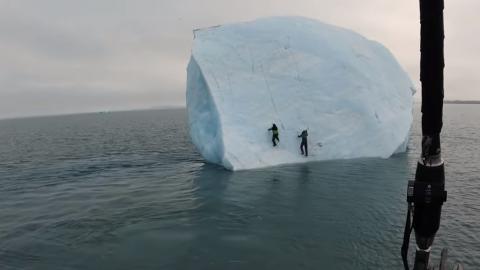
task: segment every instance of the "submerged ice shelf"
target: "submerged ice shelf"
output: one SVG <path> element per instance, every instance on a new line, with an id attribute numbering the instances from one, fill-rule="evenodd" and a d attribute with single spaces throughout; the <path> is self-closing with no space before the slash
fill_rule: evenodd
<path id="1" fill-rule="evenodd" d="M 397 152 L 405 151 L 412 119 L 413 87 L 408 76 L 389 51 L 383 46 L 352 31 L 301 17 L 272 17 L 249 22 L 232 24 L 197 30 L 195 32 L 191 59 L 187 71 L 187 106 L 190 135 L 194 144 L 207 161 L 221 165 L 230 170 L 250 169 L 288 163 L 363 157 L 388 157 Z M 300 155 L 300 139 L 296 137 L 303 129 L 308 129 L 309 158 Z M 271 142 L 271 134 L 267 130 L 274 123 L 279 127 L 280 144 L 274 148 Z"/>

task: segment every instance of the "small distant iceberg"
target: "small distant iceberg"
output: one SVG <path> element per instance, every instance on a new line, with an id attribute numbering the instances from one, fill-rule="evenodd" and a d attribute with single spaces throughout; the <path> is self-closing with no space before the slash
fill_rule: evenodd
<path id="1" fill-rule="evenodd" d="M 250 169 L 284 164 L 323 160 L 365 157 L 378 157 L 387 158 L 397 152 L 405 151 L 412 121 L 413 85 L 406 73 L 388 50 L 379 43 L 368 39 L 352 31 L 310 19 L 298 17 L 275 17 L 246 22 L 195 30 L 192 53 L 188 68 L 186 97 L 190 135 L 193 142 L 203 157 L 209 162 L 219 164 L 230 170 Z M 308 130 L 309 157 L 301 156 L 299 134 L 304 129 Z M 277 147 L 272 147 L 270 128 L 273 122 L 278 126 L 280 143 Z"/>

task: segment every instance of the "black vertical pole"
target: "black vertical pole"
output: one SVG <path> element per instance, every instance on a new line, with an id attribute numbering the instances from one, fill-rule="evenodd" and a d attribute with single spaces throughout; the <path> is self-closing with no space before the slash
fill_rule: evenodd
<path id="1" fill-rule="evenodd" d="M 444 0 L 420 0 L 421 41 L 421 63 L 420 78 L 422 85 L 422 131 L 424 136 L 428 136 L 432 138 L 432 147 L 424 154 L 430 156 L 440 154 L 440 140 L 439 138 L 442 127 L 442 118 L 444 90 L 443 69 L 444 71 L 444 27 L 443 18 Z"/>
<path id="2" fill-rule="evenodd" d="M 442 119 L 444 88 L 443 82 L 444 60 L 444 27 L 443 18 L 444 0 L 420 0 L 421 42 L 421 67 L 420 76 L 422 87 L 422 153 L 421 158 L 417 165 L 417 169 L 415 177 L 415 193 L 420 195 L 419 199 L 415 201 L 413 211 L 413 227 L 415 234 L 417 249 L 415 259 L 414 270 L 422 270 L 427 269 L 431 247 L 440 224 L 441 210 L 444 198 L 437 199 L 436 194 L 443 194 L 445 181 L 443 161 L 441 157 L 440 134 L 442 127 Z"/>

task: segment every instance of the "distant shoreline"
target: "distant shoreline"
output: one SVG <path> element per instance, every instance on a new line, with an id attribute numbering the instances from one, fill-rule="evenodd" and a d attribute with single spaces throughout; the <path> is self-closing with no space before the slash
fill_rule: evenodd
<path id="1" fill-rule="evenodd" d="M 444 103 L 447 104 L 480 104 L 480 101 L 478 100 L 445 100 Z"/>
<path id="2" fill-rule="evenodd" d="M 184 106 L 167 106 L 163 107 L 159 106 L 159 107 L 140 108 L 132 109 L 123 109 L 113 110 L 95 111 L 75 112 L 67 113 L 49 114 L 29 115 L 25 115 L 6 117 L 0 117 L 0 121 L 5 120 L 27 119 L 34 118 L 54 117 L 65 116 L 83 115 L 90 114 L 103 114 L 127 112 L 146 111 L 172 110 L 183 109 L 187 108 Z"/>

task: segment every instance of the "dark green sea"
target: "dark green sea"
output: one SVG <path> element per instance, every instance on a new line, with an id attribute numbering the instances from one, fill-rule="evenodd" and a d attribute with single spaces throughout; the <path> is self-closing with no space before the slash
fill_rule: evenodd
<path id="1" fill-rule="evenodd" d="M 103 113 L 0 120 L 0 269 L 212 269 L 402 269 L 400 254 L 406 210 L 406 184 L 413 179 L 420 143 L 420 115 L 417 107 L 408 152 L 385 159 L 362 159 L 319 162 L 275 167 L 261 170 L 230 172 L 214 165 L 206 164 L 189 140 L 185 109 Z M 441 226 L 433 248 L 433 258 L 438 259 L 441 248 L 449 246 L 451 262 L 461 261 L 467 269 L 480 269 L 480 105 L 447 104 L 442 142 L 446 165 L 448 200 L 444 207 Z"/>

